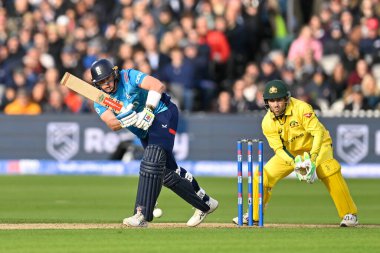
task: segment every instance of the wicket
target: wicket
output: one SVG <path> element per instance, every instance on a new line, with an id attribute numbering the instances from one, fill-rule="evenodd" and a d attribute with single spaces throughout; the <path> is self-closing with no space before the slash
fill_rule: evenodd
<path id="1" fill-rule="evenodd" d="M 253 226 L 253 205 L 258 204 L 259 214 L 258 226 L 262 227 L 264 226 L 263 205 L 263 154 L 263 141 L 259 139 L 242 139 L 237 141 L 237 151 L 238 173 L 238 226 L 243 226 L 243 150 L 243 143 L 247 143 L 247 152 L 248 174 L 248 226 Z M 257 203 L 253 203 L 253 191 L 252 187 L 253 177 L 253 163 L 252 159 L 253 147 L 253 143 L 258 143 L 258 186 L 259 190 L 258 195 L 258 203 Z"/>

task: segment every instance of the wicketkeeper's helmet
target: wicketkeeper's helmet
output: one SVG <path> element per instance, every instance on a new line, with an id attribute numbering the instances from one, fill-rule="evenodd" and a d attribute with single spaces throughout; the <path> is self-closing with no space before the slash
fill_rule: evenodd
<path id="1" fill-rule="evenodd" d="M 266 83 L 265 88 L 263 95 L 264 100 L 275 99 L 281 98 L 290 97 L 290 92 L 289 92 L 287 87 L 283 81 L 279 80 L 273 80 Z"/>
<path id="2" fill-rule="evenodd" d="M 286 101 L 287 104 L 291 95 L 291 94 L 286 85 L 283 81 L 279 80 L 273 80 L 266 83 L 265 88 L 263 95 L 263 98 L 265 103 L 265 107 L 268 111 L 269 107 L 268 100 L 271 99 L 287 98 L 287 103 Z"/>

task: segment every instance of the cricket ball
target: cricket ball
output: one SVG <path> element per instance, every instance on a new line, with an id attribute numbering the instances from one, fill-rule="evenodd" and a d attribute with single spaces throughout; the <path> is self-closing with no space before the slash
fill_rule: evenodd
<path id="1" fill-rule="evenodd" d="M 155 210 L 154 208 L 153 215 L 155 218 L 160 218 L 161 217 L 163 213 L 162 209 L 158 208 L 156 208 Z"/>

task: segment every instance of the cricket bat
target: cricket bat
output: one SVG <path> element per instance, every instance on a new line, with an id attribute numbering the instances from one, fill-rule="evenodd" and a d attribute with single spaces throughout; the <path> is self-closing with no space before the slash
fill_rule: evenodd
<path id="1" fill-rule="evenodd" d="M 60 82 L 63 85 L 74 91 L 79 94 L 119 114 L 123 106 L 123 102 L 111 97 L 110 95 L 98 89 L 92 85 L 85 81 L 67 72 L 66 72 Z"/>

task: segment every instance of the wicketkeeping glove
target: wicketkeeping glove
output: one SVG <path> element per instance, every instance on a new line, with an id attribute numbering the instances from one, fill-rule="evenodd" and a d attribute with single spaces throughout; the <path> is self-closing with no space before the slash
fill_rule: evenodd
<path id="1" fill-rule="evenodd" d="M 121 110 L 121 111 L 116 117 L 119 121 L 122 128 L 125 128 L 133 125 L 137 122 L 138 116 L 137 118 L 137 114 L 133 109 L 132 111 L 133 105 L 134 104 L 129 104 L 129 105 Z"/>
<path id="2" fill-rule="evenodd" d="M 305 181 L 306 179 L 305 177 L 307 173 L 306 169 L 303 167 L 303 163 L 301 155 L 298 155 L 294 160 L 295 165 L 294 169 L 296 176 L 299 180 L 300 181 Z"/>
<path id="3" fill-rule="evenodd" d="M 142 111 L 137 114 L 137 121 L 135 124 L 136 127 L 144 130 L 148 130 L 148 129 L 152 124 L 155 117 L 152 110 L 150 108 L 146 107 Z"/>
<path id="4" fill-rule="evenodd" d="M 310 156 L 307 152 L 305 152 L 303 161 L 302 162 L 302 158 L 299 154 L 294 160 L 295 164 L 295 173 L 297 178 L 301 181 L 305 181 L 308 183 L 312 184 L 314 181 L 316 177 L 316 168 L 315 164 L 311 161 Z"/>
<path id="5" fill-rule="evenodd" d="M 312 184 L 314 181 L 316 177 L 316 167 L 315 163 L 311 161 L 310 156 L 306 151 L 304 154 L 304 158 L 303 167 L 305 167 L 307 171 L 306 178 L 307 183 L 308 183 Z"/>

